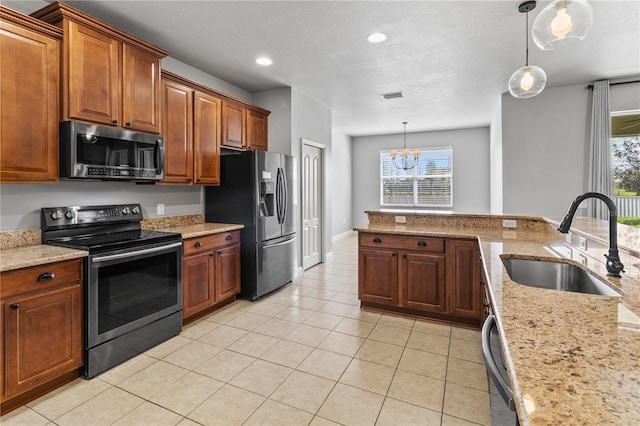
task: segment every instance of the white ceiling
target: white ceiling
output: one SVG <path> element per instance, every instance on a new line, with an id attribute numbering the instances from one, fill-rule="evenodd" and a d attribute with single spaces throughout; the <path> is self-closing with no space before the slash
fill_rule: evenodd
<path id="1" fill-rule="evenodd" d="M 508 77 L 525 62 L 525 16 L 516 11 L 520 1 L 236 1 L 66 1 L 71 5 L 171 52 L 173 57 L 251 92 L 289 86 L 331 108 L 334 127 L 349 135 L 355 136 L 402 132 L 402 121 L 408 121 L 407 132 L 485 126 L 489 124 L 500 95 L 506 92 Z M 544 68 L 548 77 L 547 87 L 588 82 L 604 78 L 614 79 L 640 76 L 640 1 L 591 1 L 594 11 L 594 25 L 586 39 L 572 49 L 544 53 L 531 42 L 529 63 Z M 43 1 L 30 2 L 3 0 L 4 5 L 28 13 L 46 5 Z M 366 41 L 367 34 L 382 31 L 390 37 L 385 43 L 371 44 Z M 402 90 L 407 98 L 385 101 L 378 94 Z M 275 61 L 269 68 L 255 65 L 255 58 L 266 54 Z M 538 2 L 538 7 L 530 13 L 530 26 L 540 10 L 550 2 Z"/>

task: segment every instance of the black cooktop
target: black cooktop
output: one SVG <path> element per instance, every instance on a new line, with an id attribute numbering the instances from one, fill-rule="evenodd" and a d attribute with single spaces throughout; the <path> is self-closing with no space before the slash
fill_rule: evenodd
<path id="1" fill-rule="evenodd" d="M 165 243 L 181 242 L 181 234 L 141 229 L 142 210 L 139 204 L 128 204 L 124 205 L 92 206 L 82 206 L 43 208 L 41 217 L 42 243 L 84 250 L 94 253 L 126 249 Z"/>
<path id="2" fill-rule="evenodd" d="M 87 235 L 68 237 L 64 237 L 47 241 L 48 245 L 49 244 L 90 251 L 92 253 L 138 247 L 159 243 L 176 242 L 181 241 L 181 234 L 146 230 L 132 230 L 134 231 L 116 232 L 107 234 Z"/>

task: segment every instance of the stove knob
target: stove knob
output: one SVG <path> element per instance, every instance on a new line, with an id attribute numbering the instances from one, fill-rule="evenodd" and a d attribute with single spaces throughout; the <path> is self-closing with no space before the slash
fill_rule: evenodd
<path id="1" fill-rule="evenodd" d="M 124 215 L 128 215 L 130 212 L 130 208 L 128 207 L 124 207 L 122 210 L 122 214 Z"/>
<path id="2" fill-rule="evenodd" d="M 133 206 L 132 213 L 136 215 L 140 213 L 140 210 L 138 206 L 135 206 L 134 208 Z"/>
<path id="3" fill-rule="evenodd" d="M 55 220 L 58 220 L 62 218 L 63 216 L 63 212 L 59 210 L 57 210 L 51 213 L 51 218 Z"/>
<path id="4" fill-rule="evenodd" d="M 73 219 L 75 216 L 75 214 L 73 210 L 67 210 L 65 213 L 65 217 L 68 219 Z"/>

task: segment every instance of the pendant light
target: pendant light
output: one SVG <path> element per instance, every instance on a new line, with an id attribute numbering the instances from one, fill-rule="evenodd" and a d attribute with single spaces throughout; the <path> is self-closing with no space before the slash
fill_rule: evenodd
<path id="1" fill-rule="evenodd" d="M 539 67 L 528 64 L 529 43 L 528 16 L 528 12 L 536 8 L 536 1 L 525 1 L 519 5 L 518 9 L 520 13 L 526 13 L 526 55 L 525 66 L 515 71 L 512 75 L 509 81 L 509 91 L 515 98 L 529 98 L 538 95 L 545 87 L 547 78 L 545 72 Z"/>
<path id="2" fill-rule="evenodd" d="M 533 25 L 532 37 L 537 46 L 544 50 L 550 51 L 563 49 L 577 43 L 585 37 L 592 27 L 593 21 L 593 7 L 585 0 L 556 0 L 544 8 L 536 18 Z"/>
<path id="3" fill-rule="evenodd" d="M 403 126 L 404 126 L 403 149 L 399 156 L 400 164 L 396 163 L 396 159 L 398 156 L 398 151 L 394 149 L 390 151 L 390 155 L 392 160 L 392 164 L 398 169 L 407 170 L 413 169 L 417 165 L 420 154 L 421 153 L 419 149 L 415 149 L 412 154 L 412 159 L 410 159 L 410 150 L 406 146 L 406 126 L 409 122 L 402 122 Z"/>

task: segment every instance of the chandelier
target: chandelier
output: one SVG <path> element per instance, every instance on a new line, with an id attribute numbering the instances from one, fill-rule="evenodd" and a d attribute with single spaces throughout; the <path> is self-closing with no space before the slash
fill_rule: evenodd
<path id="1" fill-rule="evenodd" d="M 410 157 L 410 150 L 406 146 L 406 126 L 408 122 L 402 122 L 404 127 L 403 138 L 403 149 L 398 156 L 398 150 L 394 149 L 390 151 L 390 155 L 392 160 L 392 164 L 398 169 L 407 170 L 413 169 L 417 165 L 420 154 L 420 149 L 415 149 L 412 154 L 412 160 Z M 399 157 L 399 165 L 396 161 L 397 157 Z"/>

